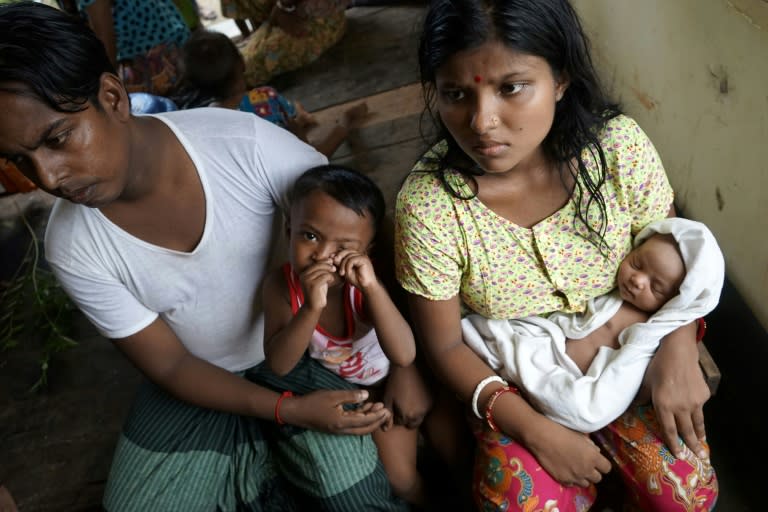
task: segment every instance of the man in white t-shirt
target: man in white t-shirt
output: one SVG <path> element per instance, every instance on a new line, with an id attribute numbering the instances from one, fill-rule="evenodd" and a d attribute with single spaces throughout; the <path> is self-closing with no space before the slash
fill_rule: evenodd
<path id="1" fill-rule="evenodd" d="M 403 505 L 393 497 L 370 438 L 321 434 L 368 434 L 387 421 L 391 413 L 380 404 L 368 404 L 350 413 L 342 405 L 364 401 L 368 395 L 336 378 L 312 384 L 326 390 L 293 396 L 318 375 L 309 362 L 293 382 L 264 387 L 249 380 L 249 370 L 263 360 L 260 285 L 273 239 L 272 227 L 294 178 L 308 168 L 325 162 L 325 158 L 287 132 L 253 115 L 220 109 L 202 109 L 152 117 L 132 117 L 128 97 L 99 40 L 78 19 L 40 3 L 25 2 L 0 7 L 0 156 L 10 160 L 42 189 L 57 196 L 46 236 L 46 256 L 66 291 L 98 329 L 147 377 L 119 440 L 104 500 L 107 510 L 289 510 L 307 503 L 325 510 L 398 510 Z M 343 468 L 322 466 L 329 453 L 354 462 Z M 262 436 L 264 429 L 275 429 L 277 442 L 267 443 Z"/>

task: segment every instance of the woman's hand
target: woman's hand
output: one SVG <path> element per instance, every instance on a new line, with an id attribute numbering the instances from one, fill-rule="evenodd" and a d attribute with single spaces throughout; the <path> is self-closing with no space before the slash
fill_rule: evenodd
<path id="1" fill-rule="evenodd" d="M 403 367 L 392 366 L 386 383 L 383 400 L 385 406 L 393 412 L 395 423 L 402 425 L 410 429 L 417 428 L 423 421 L 426 415 L 432 406 L 432 397 L 423 379 L 415 365 Z"/>
<path id="2" fill-rule="evenodd" d="M 525 444 L 543 467 L 553 478 L 564 485 L 575 485 L 583 487 L 598 483 L 611 469 L 611 463 L 600 451 L 599 447 L 585 434 L 573 431 L 543 417 L 541 427 L 534 432 L 536 436 L 529 436 Z"/>
<path id="3" fill-rule="evenodd" d="M 610 461 L 602 454 L 598 446 L 585 434 L 571 430 L 549 419 L 535 411 L 522 397 L 511 393 L 506 393 L 499 397 L 493 410 L 495 422 L 503 432 L 510 434 L 515 431 L 519 434 L 515 437 L 529 450 L 547 472 L 556 480 L 564 485 L 575 485 L 583 487 L 599 482 L 612 468 Z M 519 415 L 525 408 L 529 410 L 524 423 L 519 423 Z M 511 428 L 513 420 L 518 420 L 515 428 Z M 512 409 L 513 401 L 517 401 L 517 407 Z"/>
<path id="4" fill-rule="evenodd" d="M 655 412 L 660 425 L 662 438 L 676 458 L 682 456 L 679 438 L 699 457 L 705 458 L 707 453 L 700 441 L 705 438 L 705 431 L 703 405 L 710 398 L 711 394 L 698 363 L 698 352 L 695 339 L 695 324 L 690 324 L 675 330 L 663 339 L 646 372 L 645 385 L 649 388 Z"/>
<path id="5" fill-rule="evenodd" d="M 340 390 L 336 391 L 320 390 L 301 396 L 296 396 L 283 400 L 280 410 L 280 416 L 286 423 L 307 429 L 336 434 L 359 435 L 369 434 L 378 429 L 384 424 L 391 420 L 392 414 L 382 403 L 365 402 L 370 394 L 365 390 Z M 353 407 L 349 410 L 345 410 L 345 405 Z"/>

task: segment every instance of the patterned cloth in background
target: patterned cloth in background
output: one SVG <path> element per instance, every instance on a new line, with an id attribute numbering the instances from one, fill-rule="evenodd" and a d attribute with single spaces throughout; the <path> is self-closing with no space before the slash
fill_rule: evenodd
<path id="1" fill-rule="evenodd" d="M 288 128 L 288 121 L 292 118 L 296 116 L 296 110 L 292 102 L 279 93 L 274 88 L 267 86 L 263 86 L 251 90 L 244 95 L 238 108 L 241 111 L 253 113 L 264 119 L 284 128 Z"/>
<path id="2" fill-rule="evenodd" d="M 171 99 L 161 96 L 140 92 L 136 93 L 130 93 L 131 113 L 135 115 L 160 113 L 178 110 L 177 106 Z"/>
<path id="3" fill-rule="evenodd" d="M 178 64 L 181 59 L 180 49 L 190 34 L 190 30 L 172 0 L 113 0 L 112 13 L 116 40 L 118 71 L 129 92 L 146 92 L 164 96 L 170 91 L 175 84 L 179 75 Z M 97 0 L 78 0 L 78 8 L 82 12 Z"/>
<path id="4" fill-rule="evenodd" d="M 161 96 L 165 96 L 172 90 L 179 78 L 180 74 L 179 64 L 181 60 L 181 49 L 173 43 L 164 43 L 151 48 L 145 55 L 137 56 L 130 60 L 118 62 L 118 73 L 129 93 L 136 92 L 144 92 Z"/>
<path id="5" fill-rule="evenodd" d="M 252 0 L 246 3 L 237 0 L 235 7 L 229 7 L 228 15 L 225 11 L 225 16 L 250 19 L 254 26 L 254 32 L 246 38 L 243 45 L 240 49 L 246 62 L 245 79 L 250 86 L 258 86 L 267 83 L 273 76 L 297 69 L 316 60 L 319 56 L 341 39 L 346 29 L 345 11 L 350 0 L 303 0 L 297 4 L 297 8 L 294 14 L 304 20 L 303 25 L 304 33 L 303 37 L 295 37 L 266 22 L 275 4 L 275 0 Z"/>

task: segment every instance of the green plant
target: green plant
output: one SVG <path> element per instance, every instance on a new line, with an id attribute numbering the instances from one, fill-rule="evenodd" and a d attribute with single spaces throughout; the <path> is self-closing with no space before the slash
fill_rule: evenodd
<path id="1" fill-rule="evenodd" d="M 52 272 L 40 264 L 40 240 L 26 216 L 22 212 L 21 219 L 31 238 L 22 261 L 9 281 L 0 285 L 0 352 L 19 346 L 22 340 L 40 340 L 42 344 L 42 352 L 39 360 L 40 368 L 40 376 L 29 390 L 33 392 L 47 385 L 48 369 L 53 354 L 77 345 L 76 341 L 70 337 L 73 327 L 73 313 L 75 308 L 58 283 Z"/>

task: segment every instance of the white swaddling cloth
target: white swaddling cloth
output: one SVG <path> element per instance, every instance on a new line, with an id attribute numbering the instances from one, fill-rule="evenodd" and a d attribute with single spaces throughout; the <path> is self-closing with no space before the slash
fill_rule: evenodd
<path id="1" fill-rule="evenodd" d="M 627 409 L 640 387 L 646 369 L 660 341 L 666 334 L 711 312 L 718 303 L 724 280 L 724 263 L 722 254 L 712 233 L 702 223 L 680 218 L 669 218 L 649 224 L 637 235 L 634 242 L 635 248 L 654 233 L 671 234 L 676 239 L 686 267 L 686 274 L 678 293 L 645 322 L 631 325 L 621 332 L 618 339 L 621 348 L 601 347 L 584 375 L 565 352 L 565 338 L 578 339 L 585 337 L 613 317 L 623 303 L 617 291 L 589 300 L 585 313 L 575 314 L 554 313 L 547 319 L 535 316 L 514 320 L 493 320 L 473 313 L 461 320 L 464 342 L 502 377 L 514 383 L 525 391 L 531 403 L 543 414 L 569 428 L 587 433 L 596 431 L 613 421 Z"/>

